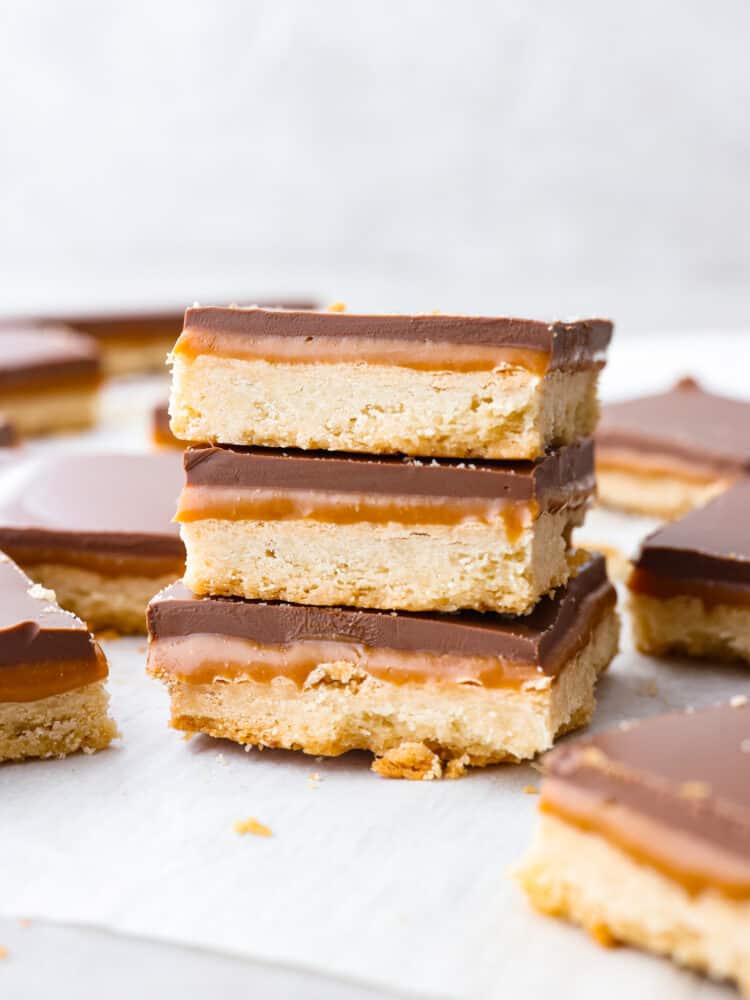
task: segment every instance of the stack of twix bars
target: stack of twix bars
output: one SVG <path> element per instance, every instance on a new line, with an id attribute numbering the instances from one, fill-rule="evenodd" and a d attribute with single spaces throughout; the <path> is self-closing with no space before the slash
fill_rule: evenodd
<path id="1" fill-rule="evenodd" d="M 597 383 L 613 328 L 604 320 L 549 324 L 524 320 L 440 315 L 374 315 L 247 308 L 192 308 L 172 354 L 171 430 L 185 442 L 211 442 L 185 450 L 185 483 L 177 511 L 188 556 L 184 581 L 160 593 L 150 605 L 150 671 L 170 688 L 173 727 L 257 745 L 334 756 L 355 748 L 373 753 L 375 771 L 393 777 L 426 778 L 461 774 L 466 766 L 529 758 L 550 746 L 557 735 L 585 723 L 593 710 L 595 679 L 613 658 L 619 637 L 614 595 L 602 559 L 570 549 L 571 530 L 581 523 L 595 487 L 591 439 L 598 415 Z"/>

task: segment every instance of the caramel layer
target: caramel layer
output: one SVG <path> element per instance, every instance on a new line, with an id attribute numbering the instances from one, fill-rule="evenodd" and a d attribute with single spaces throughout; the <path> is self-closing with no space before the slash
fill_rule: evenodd
<path id="1" fill-rule="evenodd" d="M 283 520 L 311 520 L 342 525 L 363 522 L 382 524 L 387 523 L 457 525 L 472 520 L 487 524 L 501 519 L 511 540 L 516 541 L 523 530 L 536 520 L 540 509 L 535 501 L 516 503 L 503 500 L 457 499 L 408 495 L 396 496 L 304 490 L 231 489 L 224 487 L 188 486 L 182 490 L 176 520 L 183 523 L 206 519 L 278 521 Z"/>
<path id="2" fill-rule="evenodd" d="M 19 383 L 0 387 L 0 398 L 13 399 L 28 396 L 31 392 L 35 396 L 56 394 L 62 391 L 78 392 L 83 393 L 97 391 L 103 382 L 103 378 L 98 375 L 91 377 L 66 377 L 65 369 L 62 364 L 56 371 L 39 373 L 31 372 Z"/>
<path id="3" fill-rule="evenodd" d="M 15 561 L 25 568 L 42 564 L 57 564 L 86 569 L 110 577 L 151 577 L 156 578 L 173 574 L 176 580 L 182 575 L 184 568 L 184 559 L 171 556 L 155 556 L 151 557 L 101 553 L 78 549 L 73 545 L 69 548 L 63 549 L 11 543 L 3 545 L 3 550 Z"/>
<path id="4" fill-rule="evenodd" d="M 520 688 L 528 681 L 538 683 L 543 677 L 534 665 L 513 663 L 496 657 L 466 657 L 455 655 L 405 652 L 393 649 L 368 647 L 360 643 L 337 641 L 306 640 L 283 646 L 258 644 L 248 639 L 215 635 L 199 634 L 153 640 L 149 652 L 149 668 L 152 672 L 170 675 L 183 682 L 201 685 L 247 679 L 260 683 L 269 683 L 276 677 L 285 677 L 301 689 L 313 671 L 322 663 L 345 662 L 380 680 L 399 685 L 432 681 L 453 685 L 470 685 L 488 688 Z"/>
<path id="5" fill-rule="evenodd" d="M 699 843 L 676 828 L 666 827 L 652 818 L 636 813 L 617 803 L 604 804 L 554 780 L 546 778 L 539 807 L 542 812 L 552 815 L 585 832 L 597 834 L 632 858 L 636 863 L 647 865 L 681 886 L 692 896 L 711 889 L 735 899 L 750 899 L 750 861 L 741 862 L 715 849 L 708 843 Z"/>
<path id="6" fill-rule="evenodd" d="M 597 471 L 629 472 L 642 477 L 662 478 L 667 477 L 693 482 L 700 485 L 712 483 L 721 477 L 721 471 L 704 463 L 688 461 L 679 457 L 643 451 L 633 451 L 622 448 L 613 448 L 597 442 L 596 455 L 596 465 Z"/>
<path id="7" fill-rule="evenodd" d="M 31 702 L 73 690 L 106 678 L 108 672 L 106 660 L 97 647 L 95 658 L 79 661 L 64 661 L 53 660 L 37 663 L 4 665 L 0 666 L 0 702 Z"/>
<path id="8" fill-rule="evenodd" d="M 662 599 L 689 596 L 699 598 L 706 606 L 727 605 L 750 607 L 750 586 L 745 584 L 703 579 L 680 578 L 657 574 L 641 568 L 634 568 L 627 582 L 629 589 L 635 593 Z"/>
<path id="9" fill-rule="evenodd" d="M 193 359 L 204 354 L 242 360 L 259 360 L 271 363 L 302 364 L 339 363 L 395 366 L 428 371 L 473 372 L 509 368 L 520 368 L 538 376 L 545 375 L 550 365 L 549 351 L 504 346 L 378 339 L 349 336 L 345 338 L 318 336 L 314 338 L 277 336 L 270 335 L 239 338 L 228 333 L 191 328 L 183 331 L 174 347 L 174 354 Z M 591 364 L 600 368 L 603 362 L 598 361 Z"/>

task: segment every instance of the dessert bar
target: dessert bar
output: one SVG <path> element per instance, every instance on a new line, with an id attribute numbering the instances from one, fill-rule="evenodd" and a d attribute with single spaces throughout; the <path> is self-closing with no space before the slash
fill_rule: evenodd
<path id="1" fill-rule="evenodd" d="M 184 549 L 172 519 L 181 481 L 181 457 L 172 452 L 154 454 L 92 454 L 42 455 L 19 461 L 4 471 L 0 488 L 0 547 L 21 565 L 37 583 L 56 591 L 60 605 L 82 617 L 92 629 L 111 629 L 124 633 L 145 631 L 145 609 L 153 594 L 183 574 Z"/>
<path id="2" fill-rule="evenodd" d="M 170 412 L 172 430 L 179 439 L 215 443 L 464 458 L 536 459 L 552 448 L 571 443 L 592 434 L 598 416 L 597 383 L 613 327 L 604 319 L 552 324 L 527 320 L 438 315 L 357 315 L 348 313 L 213 307 L 187 309 L 184 328 L 171 355 L 173 378 Z"/>
<path id="3" fill-rule="evenodd" d="M 572 528 L 581 523 L 594 487 L 592 442 L 565 447 L 535 462 L 471 462 L 201 446 L 185 451 L 186 482 L 177 511 L 187 554 L 185 583 L 194 593 L 283 600 L 305 604 L 346 605 L 371 608 L 449 611 L 464 608 L 526 614 L 543 594 L 567 581 L 570 571 L 569 541 Z"/>
<path id="4" fill-rule="evenodd" d="M 596 455 L 599 499 L 603 504 L 635 512 L 671 519 L 699 506 L 722 491 L 740 476 L 750 474 L 750 402 L 731 399 L 706 392 L 692 379 L 686 377 L 665 393 L 604 406 L 601 421 L 596 432 Z"/>
<path id="5" fill-rule="evenodd" d="M 118 733 L 108 714 L 108 696 L 104 684 L 108 671 L 106 658 L 81 621 L 58 606 L 54 594 L 35 584 L 4 555 L 0 552 L 0 760 L 19 760 L 24 758 L 58 756 L 82 749 L 89 752 L 105 748 Z"/>
<path id="6" fill-rule="evenodd" d="M 459 773 L 466 766 L 524 759 L 550 747 L 556 736 L 585 723 L 593 711 L 595 681 L 617 651 L 618 633 L 615 591 L 607 579 L 603 557 L 579 555 L 576 575 L 552 597 L 545 598 L 523 619 L 471 612 L 455 614 L 389 612 L 260 602 L 236 598 L 196 597 L 180 582 L 157 596 L 149 605 L 149 671 L 167 684 L 171 696 L 173 728 L 233 739 L 243 744 L 302 750 L 313 755 L 337 755 L 356 748 L 376 755 L 375 769 L 387 776 L 426 778 Z"/>
<path id="7" fill-rule="evenodd" d="M 710 503 L 659 529 L 644 541 L 628 581 L 635 643 L 641 651 L 657 655 L 673 652 L 698 657 L 750 661 L 750 479 L 740 481 Z"/>
<path id="8" fill-rule="evenodd" d="M 691 713 L 661 716 L 565 744 L 545 757 L 540 824 L 532 847 L 517 873 L 534 906 L 544 913 L 569 919 L 587 929 L 600 944 L 628 943 L 671 958 L 719 979 L 734 979 L 750 996 L 750 700 L 739 695 L 728 705 Z"/>
<path id="9" fill-rule="evenodd" d="M 95 340 L 63 328 L 16 328 L 0 329 L 0 411 L 15 427 L 18 435 L 27 436 L 86 428 L 95 421 L 98 390 L 101 383 L 101 370 L 99 352 Z"/>

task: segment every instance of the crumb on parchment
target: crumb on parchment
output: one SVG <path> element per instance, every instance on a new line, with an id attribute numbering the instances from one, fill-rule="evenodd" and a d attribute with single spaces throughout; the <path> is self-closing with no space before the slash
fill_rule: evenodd
<path id="1" fill-rule="evenodd" d="M 9 955 L 9 951 L 6 947 L 2 946 L 0 946 L 0 960 L 2 960 L 6 959 Z"/>
<path id="2" fill-rule="evenodd" d="M 248 817 L 247 819 L 234 821 L 233 828 L 236 833 L 241 835 L 250 834 L 263 837 L 271 837 L 273 834 L 272 830 L 254 817 Z"/>
<path id="3" fill-rule="evenodd" d="M 530 784 L 528 784 L 523 787 L 523 793 L 527 795 L 535 795 L 539 793 L 538 787 Z"/>

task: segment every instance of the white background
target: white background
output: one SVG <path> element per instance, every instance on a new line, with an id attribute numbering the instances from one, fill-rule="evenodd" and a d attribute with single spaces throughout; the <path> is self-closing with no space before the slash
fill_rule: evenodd
<path id="1" fill-rule="evenodd" d="M 365 4 L 345 0 L 4 0 L 0 13 L 0 308 L 19 309 L 53 305 L 211 300 L 287 292 L 309 292 L 361 307 L 509 312 L 553 317 L 594 312 L 615 316 L 622 334 L 631 330 L 746 327 L 750 301 L 750 61 L 747 57 L 750 11 L 747 0 L 635 0 L 614 5 L 591 0 L 386 0 Z"/>

